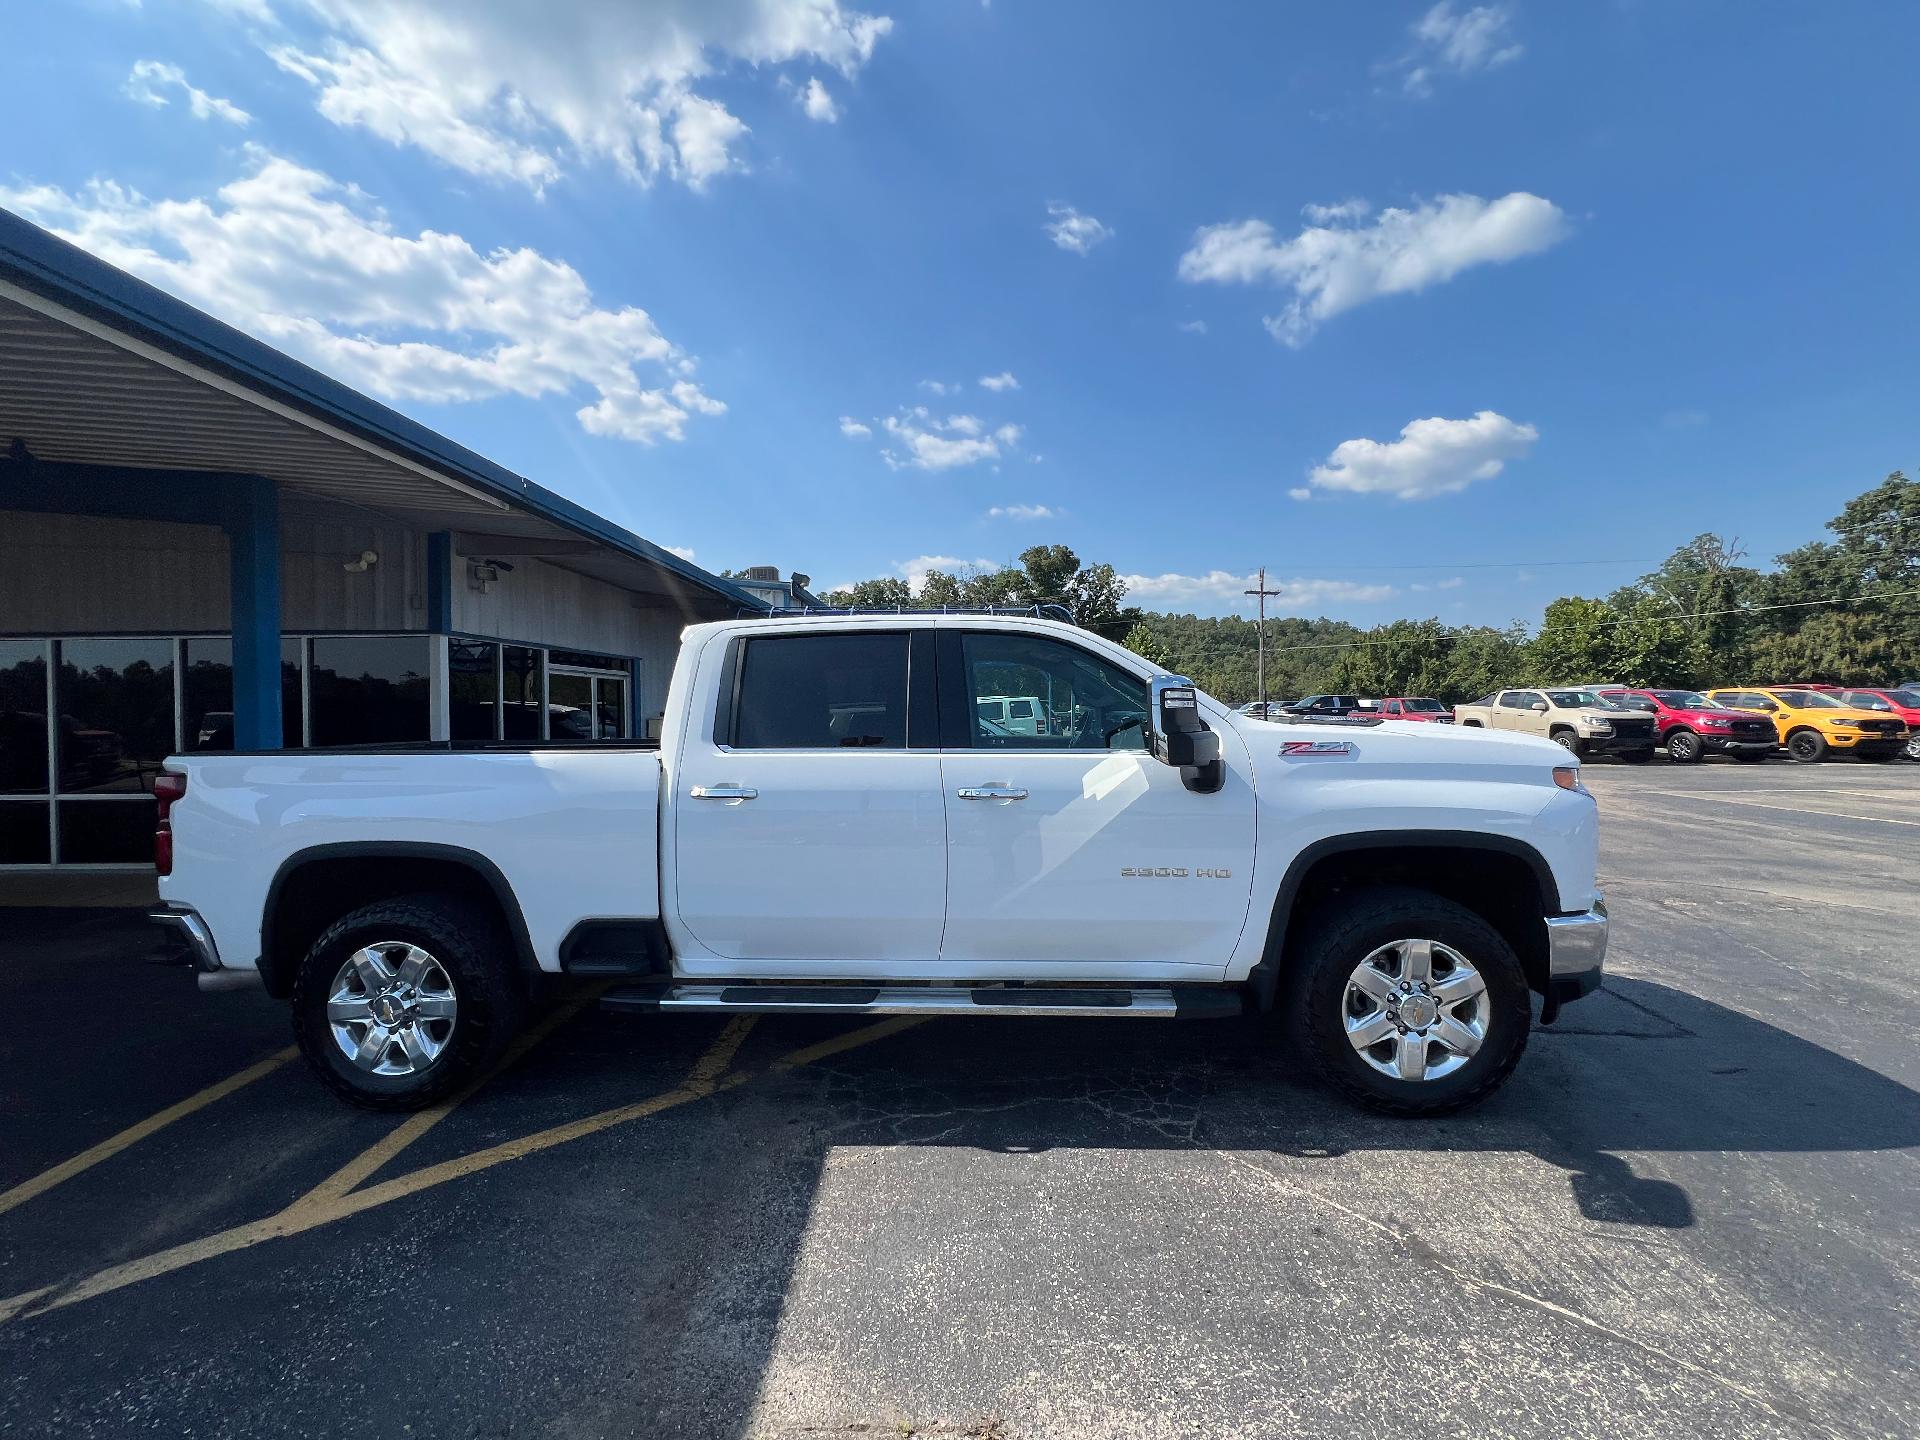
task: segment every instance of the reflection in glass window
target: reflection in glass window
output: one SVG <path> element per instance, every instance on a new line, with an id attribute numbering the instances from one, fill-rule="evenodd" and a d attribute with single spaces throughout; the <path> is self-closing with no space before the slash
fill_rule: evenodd
<path id="1" fill-rule="evenodd" d="M 502 712 L 503 738 L 509 742 L 528 743 L 543 739 L 542 715 L 543 701 L 543 653 L 535 648 L 508 645 L 502 648 Z"/>
<path id="2" fill-rule="evenodd" d="M 232 644 L 228 637 L 197 637 L 186 640 L 183 681 L 183 750 L 190 751 L 231 749 L 234 743 L 233 721 Z M 302 640 L 283 637 L 281 667 L 282 748 L 300 748 L 303 742 L 302 697 L 299 668 Z"/>
<path id="3" fill-rule="evenodd" d="M 167 639 L 89 639 L 60 642 L 55 702 L 58 725 L 56 743 L 59 789 L 66 793 L 147 792 L 163 760 L 174 748 L 173 646 Z"/>
<path id="4" fill-rule="evenodd" d="M 499 646 L 492 642 L 449 641 L 449 736 L 455 742 L 486 742 L 498 739 Z"/>
<path id="5" fill-rule="evenodd" d="M 903 633 L 766 636 L 747 641 L 734 717 L 734 745 L 738 748 L 905 748 L 908 637 Z"/>
<path id="6" fill-rule="evenodd" d="M 42 642 L 0 641 L 0 794 L 44 794 L 48 788 L 46 662 L 46 645 Z M 46 824 L 44 810 L 41 814 L 42 829 Z M 0 851 L 6 848 L 4 840 L 0 840 Z"/>
<path id="7" fill-rule="evenodd" d="M 968 632 L 962 638 L 963 667 L 974 708 L 972 747 L 1002 749 L 1144 749 L 1148 706 L 1148 683 L 1073 645 L 1041 636 Z"/>
<path id="8" fill-rule="evenodd" d="M 0 865 L 48 864 L 51 860 L 50 821 L 50 802 L 46 800 L 10 800 L 0 800 Z"/>
<path id="9" fill-rule="evenodd" d="M 430 733 L 429 677 L 431 642 L 427 636 L 383 636 L 375 637 L 317 637 L 313 639 L 309 679 L 312 741 L 315 746 L 385 744 L 428 740 Z"/>
<path id="10" fill-rule="evenodd" d="M 58 803 L 59 844 L 61 864 L 147 864 L 153 861 L 153 836 L 156 824 L 156 809 L 150 798 L 65 800 Z"/>

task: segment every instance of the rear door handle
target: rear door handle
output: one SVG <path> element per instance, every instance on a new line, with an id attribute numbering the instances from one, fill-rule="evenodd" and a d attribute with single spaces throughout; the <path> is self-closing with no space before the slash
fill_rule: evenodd
<path id="1" fill-rule="evenodd" d="M 1028 791 L 1023 788 L 999 785 L 989 785 L 973 787 L 962 787 L 956 791 L 959 798 L 969 800 L 1025 800 L 1028 796 Z"/>
<path id="2" fill-rule="evenodd" d="M 716 785 L 712 786 L 694 786 L 690 791 L 691 798 L 721 800 L 749 800 L 757 798 L 758 792 L 754 787 L 734 785 Z"/>

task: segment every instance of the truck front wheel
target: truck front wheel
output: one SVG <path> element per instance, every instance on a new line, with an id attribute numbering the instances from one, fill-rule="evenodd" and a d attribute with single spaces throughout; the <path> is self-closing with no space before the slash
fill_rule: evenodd
<path id="1" fill-rule="evenodd" d="M 1328 1084 L 1364 1106 L 1396 1115 L 1421 1116 L 1450 1112 L 1478 1102 L 1499 1087 L 1513 1071 L 1526 1045 L 1531 1017 L 1530 994 L 1519 959 L 1501 935 L 1475 912 L 1437 895 L 1414 889 L 1379 886 L 1338 897 L 1314 915 L 1291 967 L 1290 1019 L 1298 1042 Z"/>
<path id="2" fill-rule="evenodd" d="M 527 997 L 495 923 L 473 905 L 450 897 L 422 894 L 375 902 L 344 916 L 317 939 L 298 967 L 292 998 L 293 1028 L 302 1053 L 325 1084 L 346 1101 L 370 1110 L 401 1111 L 425 1107 L 483 1073 L 502 1055 L 523 1021 Z"/>
<path id="3" fill-rule="evenodd" d="M 1792 734 L 1787 741 L 1787 750 L 1793 760 L 1803 763 L 1815 763 L 1824 760 L 1828 756 L 1829 747 L 1823 736 L 1812 730 L 1801 730 Z"/>

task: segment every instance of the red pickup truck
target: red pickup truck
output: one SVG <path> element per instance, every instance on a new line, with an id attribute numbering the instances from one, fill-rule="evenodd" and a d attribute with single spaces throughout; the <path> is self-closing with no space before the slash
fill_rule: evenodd
<path id="1" fill-rule="evenodd" d="M 1909 737 L 1904 753 L 1908 759 L 1920 761 L 1920 691 L 1912 687 L 1897 688 L 1845 689 L 1835 691 L 1836 698 L 1859 708 L 1892 713 L 1909 725 Z"/>
<path id="2" fill-rule="evenodd" d="M 1744 761 L 1757 762 L 1776 752 L 1779 738 L 1772 723 L 1765 717 L 1716 705 L 1699 693 L 1685 690 L 1609 688 L 1599 692 L 1605 699 L 1653 714 L 1658 742 L 1665 746 L 1671 763 L 1694 764 L 1710 753 L 1722 753 Z"/>
<path id="3" fill-rule="evenodd" d="M 1434 697 L 1388 697 L 1375 702 L 1379 714 L 1385 718 L 1416 722 L 1454 724 L 1453 709 Z"/>

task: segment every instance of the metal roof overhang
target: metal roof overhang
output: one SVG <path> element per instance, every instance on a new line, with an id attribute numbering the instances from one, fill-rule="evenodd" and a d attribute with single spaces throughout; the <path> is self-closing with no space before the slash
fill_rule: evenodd
<path id="1" fill-rule="evenodd" d="M 291 491 L 349 504 L 429 530 L 453 530 L 461 554 L 528 555 L 704 616 L 768 608 L 757 597 L 457 444 L 7 212 L 0 209 L 0 453 L 17 438 L 35 459 L 152 469 L 261 475 Z"/>

